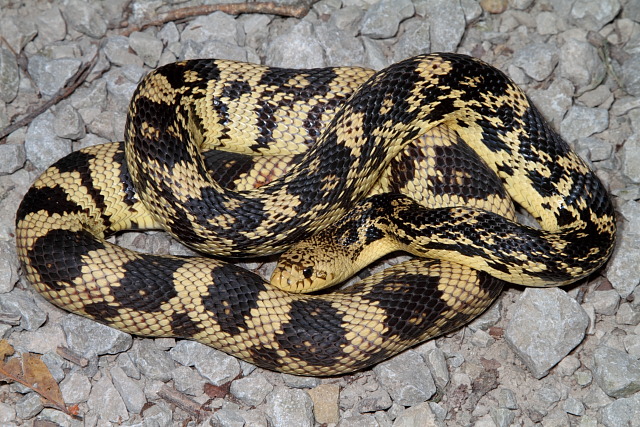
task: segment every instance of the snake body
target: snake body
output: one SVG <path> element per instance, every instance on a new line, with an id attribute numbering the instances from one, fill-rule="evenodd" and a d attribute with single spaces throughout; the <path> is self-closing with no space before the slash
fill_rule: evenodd
<path id="1" fill-rule="evenodd" d="M 357 68 L 286 70 L 220 60 L 185 61 L 157 68 L 143 80 L 133 96 L 123 142 L 95 146 L 72 153 L 49 168 L 29 189 L 16 215 L 17 250 L 27 277 L 41 294 L 56 305 L 137 335 L 189 337 L 261 366 L 295 374 L 332 375 L 365 368 L 419 342 L 458 327 L 484 310 L 499 293 L 502 281 L 455 262 L 489 252 L 490 242 L 469 240 L 460 221 L 450 236 L 468 238 L 442 249 L 453 261 L 411 260 L 368 278 L 351 288 L 324 295 L 298 295 L 277 290 L 257 275 L 217 259 L 139 254 L 107 242 L 106 237 L 123 230 L 163 228 L 194 249 L 211 254 L 236 257 L 281 252 L 298 240 L 312 236 L 352 211 L 355 203 L 388 198 L 388 192 L 406 192 L 392 177 L 405 164 L 397 159 L 422 150 L 424 169 L 435 171 L 435 176 L 408 182 L 426 182 L 432 193 L 418 208 L 443 206 L 443 197 L 474 215 L 512 216 L 510 204 L 492 204 L 506 193 L 541 222 L 543 246 L 514 246 L 511 255 L 525 266 L 529 258 L 553 258 L 553 268 L 563 283 L 589 275 L 609 258 L 615 239 L 615 218 L 609 195 L 593 172 L 548 125 L 519 88 L 498 70 L 465 55 L 435 54 L 410 58 L 377 73 Z M 298 162 L 285 172 L 230 170 L 251 183 L 246 187 L 222 184 L 205 152 L 213 149 L 240 154 L 224 154 L 232 165 L 239 157 L 293 155 Z M 525 241 L 532 229 L 489 230 L 475 232 L 504 240 Z M 425 137 L 440 130 L 451 132 L 439 146 Z M 448 164 L 464 151 L 474 160 L 467 164 Z M 508 270 L 513 262 L 490 258 L 495 269 Z M 523 281 L 540 276 L 534 271 L 520 268 Z M 454 173 L 452 180 L 443 175 L 444 171 Z M 425 139 L 423 149 L 414 143 Z"/>

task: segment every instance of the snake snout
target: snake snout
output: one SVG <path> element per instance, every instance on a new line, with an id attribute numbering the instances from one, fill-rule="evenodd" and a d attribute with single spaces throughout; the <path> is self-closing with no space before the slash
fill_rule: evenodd
<path id="1" fill-rule="evenodd" d="M 318 268 L 310 264 L 301 265 L 284 262 L 282 257 L 272 274 L 270 281 L 272 286 L 285 291 L 295 293 L 308 293 L 325 288 L 331 285 L 334 278 L 334 274 Z"/>

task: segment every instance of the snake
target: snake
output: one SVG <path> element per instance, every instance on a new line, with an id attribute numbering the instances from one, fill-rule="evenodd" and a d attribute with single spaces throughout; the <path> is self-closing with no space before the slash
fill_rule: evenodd
<path id="1" fill-rule="evenodd" d="M 501 71 L 477 59 L 462 54 L 438 53 L 414 56 L 377 72 L 353 66 L 298 70 L 222 60 L 188 60 L 160 66 L 143 78 L 133 95 L 126 121 L 124 140 L 76 150 L 46 169 L 28 190 L 16 214 L 16 245 L 24 274 L 42 296 L 59 307 L 132 334 L 153 337 L 177 337 L 195 340 L 267 369 L 301 375 L 337 375 L 365 369 L 419 343 L 459 327 L 484 311 L 499 294 L 505 281 L 536 286 L 556 286 L 577 281 L 597 271 L 610 257 L 616 238 L 615 212 L 610 196 L 594 172 L 549 125 L 520 88 Z M 334 227 L 374 246 L 389 245 L 377 237 L 382 225 L 397 233 L 404 250 L 419 253 L 432 251 L 439 259 L 414 258 L 372 275 L 351 286 L 326 293 L 292 293 L 229 261 L 284 252 Z M 193 257 L 139 253 L 114 244 L 109 237 L 124 230 L 162 229 L 202 255 Z M 540 227 L 516 224 L 510 199 L 529 213 Z M 363 232 L 356 230 L 358 211 L 372 220 Z M 409 178 L 404 184 L 392 178 L 400 172 Z M 292 270 L 290 256 L 278 271 Z M 269 168 L 250 167 L 266 158 Z M 296 160 L 283 169 L 285 156 Z M 420 195 L 420 188 L 429 188 L 430 195 Z M 304 277 L 309 268 L 296 266 Z"/>

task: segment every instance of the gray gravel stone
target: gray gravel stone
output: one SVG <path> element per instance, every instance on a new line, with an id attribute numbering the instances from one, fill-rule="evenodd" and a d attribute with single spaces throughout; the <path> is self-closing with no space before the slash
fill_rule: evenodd
<path id="1" fill-rule="evenodd" d="M 576 372 L 574 376 L 576 380 L 576 383 L 582 387 L 588 386 L 588 385 L 592 383 L 593 379 L 593 375 L 592 375 L 591 371 L 585 370 L 580 370 Z"/>
<path id="2" fill-rule="evenodd" d="M 557 15 L 552 12 L 542 11 L 536 17 L 536 29 L 539 34 L 544 35 L 548 35 L 557 34 L 559 30 L 560 23 L 560 19 Z"/>
<path id="3" fill-rule="evenodd" d="M 593 354 L 594 362 L 593 374 L 597 383 L 606 394 L 612 397 L 628 397 L 640 390 L 640 362 L 623 351 L 605 346 L 597 347 Z"/>
<path id="4" fill-rule="evenodd" d="M 346 32 L 329 23 L 318 23 L 315 28 L 318 36 L 318 40 L 324 51 L 325 60 L 327 66 L 338 66 L 346 64 L 358 66 L 365 66 L 365 51 L 361 39 Z"/>
<path id="5" fill-rule="evenodd" d="M 172 410 L 163 402 L 156 402 L 156 404 L 144 411 L 144 421 L 143 426 L 156 427 L 169 427 L 173 425 L 172 422 L 173 421 Z"/>
<path id="6" fill-rule="evenodd" d="M 562 122 L 560 127 L 560 131 L 562 135 L 568 142 L 572 142 L 580 138 L 584 138 L 603 131 L 608 127 L 609 122 L 608 111 L 600 108 L 591 108 L 580 106 L 573 106 L 568 113 Z"/>
<path id="7" fill-rule="evenodd" d="M 402 405 L 411 406 L 425 401 L 435 394 L 436 390 L 434 381 L 422 357 L 414 351 L 409 350 L 389 360 L 375 366 L 373 370 L 381 384 L 388 392 L 394 401 Z"/>
<path id="8" fill-rule="evenodd" d="M 88 400 L 91 390 L 91 383 L 85 374 L 77 370 L 72 372 L 60 383 L 60 387 L 64 401 L 68 404 L 73 404 L 85 402 Z"/>
<path id="9" fill-rule="evenodd" d="M 563 410 L 569 414 L 578 416 L 582 416 L 585 412 L 585 408 L 582 402 L 575 398 L 570 397 L 565 400 L 563 406 Z"/>
<path id="10" fill-rule="evenodd" d="M 57 382 L 61 382 L 65 377 L 65 372 L 63 369 L 68 367 L 64 359 L 56 353 L 52 351 L 48 351 L 40 357 L 45 364 L 49 370 L 53 377 Z"/>
<path id="11" fill-rule="evenodd" d="M 389 65 L 390 61 L 385 55 L 382 44 L 378 41 L 363 36 L 361 37 L 365 50 L 365 54 L 366 62 L 371 69 L 379 70 Z"/>
<path id="12" fill-rule="evenodd" d="M 449 372 L 444 352 L 436 347 L 423 353 L 423 357 L 430 371 L 436 385 L 439 390 L 443 390 L 449 382 Z"/>
<path id="13" fill-rule="evenodd" d="M 73 58 L 62 58 L 52 59 L 39 55 L 29 58 L 28 69 L 29 73 L 34 80 L 40 92 L 46 97 L 50 97 L 57 93 L 78 70 L 82 64 L 81 60 Z"/>
<path id="14" fill-rule="evenodd" d="M 403 427 L 426 426 L 436 426 L 436 418 L 428 402 L 425 402 L 412 406 L 401 412 L 399 416 L 393 421 L 393 427 Z"/>
<path id="15" fill-rule="evenodd" d="M 594 89 L 590 91 L 583 93 L 577 100 L 582 103 L 588 107 L 599 107 L 608 109 L 613 101 L 614 99 L 613 94 L 607 86 L 599 86 Z"/>
<path id="16" fill-rule="evenodd" d="M 479 316 L 466 326 L 472 331 L 482 330 L 487 331 L 494 326 L 501 320 L 502 316 L 502 310 L 503 306 L 501 300 L 497 300 L 491 307 Z"/>
<path id="17" fill-rule="evenodd" d="M 249 377 L 239 379 L 232 382 L 230 387 L 230 391 L 235 397 L 248 406 L 256 406 L 263 402 L 267 395 L 273 390 L 273 386 L 268 382 L 264 375 L 260 374 L 256 374 Z"/>
<path id="18" fill-rule="evenodd" d="M 415 17 L 409 19 L 402 24 L 403 31 L 399 36 L 393 50 L 393 61 L 397 62 L 403 59 L 416 55 L 425 53 L 431 51 L 431 27 L 429 22 L 419 17 Z"/>
<path id="19" fill-rule="evenodd" d="M 282 377 L 286 385 L 290 387 L 297 388 L 314 388 L 320 384 L 320 379 L 315 377 L 301 376 L 294 375 L 288 374 L 283 374 Z"/>
<path id="20" fill-rule="evenodd" d="M 26 160 L 26 152 L 23 144 L 4 144 L 0 146 L 0 158 L 5 160 L 0 165 L 0 175 L 10 174 L 23 167 Z M 0 271 L 3 270 L 3 263 L 8 265 L 9 260 L 0 260 Z M 0 290 L 4 286 L 2 285 L 3 281 L 2 273 L 0 273 Z"/>
<path id="21" fill-rule="evenodd" d="M 552 43 L 534 43 L 526 46 L 515 53 L 513 59 L 513 64 L 523 69 L 528 76 L 538 81 L 542 81 L 549 77 L 559 61 L 558 49 L 556 45 Z"/>
<path id="22" fill-rule="evenodd" d="M 191 40 L 201 44 L 209 43 L 214 40 L 217 40 L 236 45 L 244 42 L 244 31 L 237 23 L 236 19 L 232 16 L 222 12 L 214 12 L 213 14 L 198 17 L 191 21 L 182 32 L 180 41 L 184 42 Z"/>
<path id="23" fill-rule="evenodd" d="M 619 325 L 638 325 L 640 321 L 640 312 L 633 309 L 629 303 L 624 303 L 620 305 L 616 314 L 616 323 Z"/>
<path id="24" fill-rule="evenodd" d="M 36 418 L 37 424 L 43 423 L 51 423 L 56 426 L 83 427 L 83 423 L 72 417 L 56 409 L 50 408 L 44 408 Z M 91 419 L 95 417 L 92 416 L 87 418 Z"/>
<path id="25" fill-rule="evenodd" d="M 16 249 L 13 242 L 5 241 L 0 240 L 0 253 L 4 255 L 0 260 L 0 294 L 3 294 L 12 290 L 15 284 L 18 280 L 18 275 L 19 263 L 17 260 Z M 0 154 L 2 151 L 0 148 Z"/>
<path id="26" fill-rule="evenodd" d="M 25 149 L 27 157 L 39 170 L 43 170 L 59 159 L 71 152 L 71 141 L 56 136 L 54 125 L 55 117 L 51 111 L 46 111 L 32 121 L 27 130 L 25 137 Z"/>
<path id="27" fill-rule="evenodd" d="M 473 334 L 470 341 L 475 347 L 485 348 L 489 346 L 495 342 L 495 340 L 490 334 L 485 331 L 481 330 L 476 330 Z"/>
<path id="28" fill-rule="evenodd" d="M 184 59 L 215 58 L 242 61 L 248 61 L 249 59 L 247 51 L 243 48 L 220 40 L 213 40 L 207 43 L 203 44 L 198 43 L 192 40 L 188 40 L 181 44 L 182 48 L 179 57 Z M 259 59 L 255 57 L 250 58 L 255 61 Z"/>
<path id="29" fill-rule="evenodd" d="M 466 22 L 470 23 L 474 21 L 479 18 L 482 14 L 482 8 L 478 2 L 474 0 L 461 0 L 460 3 L 463 10 Z M 419 3 L 416 3 L 416 13 L 422 16 L 426 15 L 429 10 L 429 5 L 428 0 L 423 0 Z M 422 8 L 420 4 L 424 5 L 424 10 L 421 10 Z"/>
<path id="30" fill-rule="evenodd" d="M 619 13 L 621 6 L 619 0 L 603 0 L 595 2 L 587 0 L 576 0 L 571 9 L 571 16 L 579 26 L 588 30 L 599 31 L 603 26 L 612 21 L 615 16 Z"/>
<path id="31" fill-rule="evenodd" d="M 240 367 L 238 359 L 216 350 L 211 349 L 211 352 L 204 359 L 196 361 L 195 366 L 198 372 L 213 385 L 219 386 L 227 383 L 237 377 L 240 373 Z"/>
<path id="32" fill-rule="evenodd" d="M 610 160 L 613 153 L 613 146 L 597 137 L 587 137 L 585 138 L 580 138 L 575 144 L 575 148 L 581 156 L 588 160 L 595 162 Z"/>
<path id="33" fill-rule="evenodd" d="M 329 23 L 350 36 L 354 36 L 358 35 L 362 18 L 363 18 L 365 12 L 362 7 L 352 6 L 346 6 L 348 7 L 343 7 L 330 14 Z"/>
<path id="34" fill-rule="evenodd" d="M 560 125 L 566 113 L 572 105 L 572 98 L 574 90 L 573 84 L 568 79 L 560 78 L 555 80 L 545 89 L 533 89 L 527 92 L 536 106 L 547 120 L 552 123 L 555 129 L 560 129 Z"/>
<path id="35" fill-rule="evenodd" d="M 101 3 L 86 2 L 81 0 L 68 0 L 64 5 L 63 14 L 67 22 L 75 30 L 94 38 L 99 38 L 105 36 L 107 29 L 107 23 L 103 17 Z"/>
<path id="36" fill-rule="evenodd" d="M 0 402 L 0 423 L 5 423 L 8 425 L 15 425 L 14 420 L 15 422 L 16 416 L 16 411 L 13 405 L 9 405 L 8 403 Z"/>
<path id="37" fill-rule="evenodd" d="M 206 357 L 210 349 L 203 344 L 193 341 L 187 340 L 183 340 L 178 342 L 169 352 L 170 355 L 173 360 L 185 366 L 194 366 L 197 361 Z"/>
<path id="38" fill-rule="evenodd" d="M 129 37 L 116 35 L 107 38 L 104 48 L 104 51 L 109 61 L 113 64 L 119 66 L 132 65 L 143 66 L 143 60 L 130 51 Z"/>
<path id="39" fill-rule="evenodd" d="M 67 31 L 66 23 L 58 6 L 52 4 L 49 9 L 41 12 L 38 16 L 35 22 L 38 32 L 38 37 L 44 45 L 50 43 L 63 40 L 65 38 Z"/>
<path id="40" fill-rule="evenodd" d="M 164 45 L 168 46 L 179 42 L 181 35 L 175 23 L 173 22 L 169 22 L 162 26 L 157 33 L 157 37 L 162 41 Z"/>
<path id="41" fill-rule="evenodd" d="M 466 23 L 464 13 L 459 0 L 430 0 L 428 3 L 430 11 L 438 10 L 438 14 L 430 13 L 427 17 L 430 28 L 430 35 L 431 51 L 436 52 L 441 52 L 456 51 L 464 33 Z"/>
<path id="42" fill-rule="evenodd" d="M 500 390 L 498 399 L 499 405 L 502 408 L 513 410 L 518 409 L 518 405 L 516 396 L 513 391 L 509 389 L 504 388 Z"/>
<path id="43" fill-rule="evenodd" d="M 3 10 L 3 16 L 0 16 L 0 35 L 11 47 L 14 52 L 20 53 L 25 46 L 37 35 L 37 29 L 32 19 L 27 18 L 13 14 L 7 13 Z"/>
<path id="44" fill-rule="evenodd" d="M 93 386 L 87 403 L 89 408 L 99 415 L 99 419 L 105 422 L 120 423 L 129 419 L 129 415 L 124 402 L 108 376 L 104 375 Z"/>
<path id="45" fill-rule="evenodd" d="M 360 399 L 355 408 L 357 412 L 363 413 L 374 412 L 389 409 L 392 405 L 391 397 L 385 389 L 381 388 L 371 392 L 366 392 L 361 395 Z"/>
<path id="46" fill-rule="evenodd" d="M 640 359 L 640 335 L 637 335 L 637 331 L 635 335 L 628 335 L 624 337 L 623 341 L 624 347 L 628 354 L 636 359 Z"/>
<path id="47" fill-rule="evenodd" d="M 638 272 L 638 259 L 640 259 L 640 203 L 633 201 L 629 201 L 618 207 L 619 216 L 626 220 L 623 222 L 624 232 L 617 234 L 617 246 L 615 250 L 613 259 L 607 264 L 606 274 L 607 278 L 611 283 L 614 288 L 622 298 L 628 297 L 639 284 Z"/>
<path id="48" fill-rule="evenodd" d="M 80 139 L 86 136 L 85 126 L 81 116 L 72 105 L 65 103 L 58 106 L 55 110 L 54 129 L 58 137 L 68 139 L 75 140 Z"/>
<path id="49" fill-rule="evenodd" d="M 15 404 L 15 408 L 16 414 L 19 418 L 24 419 L 29 419 L 37 415 L 43 408 L 40 396 L 34 392 L 30 392 L 24 396 Z"/>
<path id="50" fill-rule="evenodd" d="M 640 134 L 634 133 L 624 142 L 625 150 L 623 158 L 622 170 L 627 177 L 636 183 L 640 183 Z"/>
<path id="51" fill-rule="evenodd" d="M 18 66 L 16 58 L 9 48 L 2 44 L 0 47 L 0 101 L 8 103 L 14 100 L 18 92 L 20 77 Z"/>
<path id="52" fill-rule="evenodd" d="M 172 371 L 172 375 L 174 383 L 174 387 L 179 391 L 186 394 L 194 396 L 198 395 L 202 393 L 205 382 L 204 378 L 196 371 L 190 367 L 184 366 L 178 366 Z"/>
<path id="53" fill-rule="evenodd" d="M 541 378 L 577 345 L 583 340 L 589 321 L 588 316 L 576 301 L 558 288 L 543 289 L 527 288 L 515 306 L 511 319 L 505 331 L 505 339 L 507 343 L 525 364 L 536 378 Z"/>
<path id="54" fill-rule="evenodd" d="M 325 383 L 307 391 L 312 400 L 315 422 L 321 424 L 336 424 L 340 419 L 339 397 L 340 393 L 340 385 L 336 384 Z"/>
<path id="55" fill-rule="evenodd" d="M 314 32 L 313 26 L 310 22 L 303 20 L 293 26 L 289 31 L 274 38 L 267 46 L 266 56 L 268 65 L 283 67 L 308 68 L 320 67 L 324 66 L 323 49 Z"/>
<path id="56" fill-rule="evenodd" d="M 138 65 L 131 65 L 121 68 L 116 68 L 109 71 L 104 75 L 107 91 L 109 104 L 114 105 L 117 112 L 124 113 L 128 112 L 129 102 L 137 85 L 141 78 L 146 72 L 144 68 Z M 116 136 L 117 139 L 122 139 L 122 133 Z M 124 130 L 124 123 L 120 123 L 120 127 Z"/>
<path id="57" fill-rule="evenodd" d="M 140 379 L 141 375 L 140 372 L 135 365 L 130 356 L 129 353 L 122 353 L 118 355 L 116 361 L 118 366 L 124 371 L 126 375 L 134 379 Z"/>
<path id="58" fill-rule="evenodd" d="M 621 75 L 625 90 L 631 95 L 636 96 L 640 96 L 640 59 L 636 54 L 624 62 L 622 67 L 622 71 Z"/>
<path id="59" fill-rule="evenodd" d="M 640 426 L 640 393 L 635 393 L 634 395 L 627 398 L 622 398 L 610 403 L 601 410 L 601 414 L 602 424 L 607 427 L 629 426 L 634 427 Z"/>
<path id="60" fill-rule="evenodd" d="M 235 410 L 223 408 L 217 411 L 216 411 L 212 419 L 212 425 L 216 427 L 241 427 L 245 426 L 245 421 L 243 417 Z"/>
<path id="61" fill-rule="evenodd" d="M 342 418 L 340 422 L 337 425 L 337 427 L 381 427 L 375 416 L 371 415 L 355 415 L 353 416 L 349 416 Z"/>
<path id="62" fill-rule="evenodd" d="M 105 110 L 107 106 L 107 86 L 106 81 L 101 79 L 101 80 L 96 81 L 87 86 L 83 86 L 79 88 L 69 98 L 72 106 L 82 114 L 82 111 L 88 109 L 96 109 L 99 111 Z"/>
<path id="63" fill-rule="evenodd" d="M 38 329 L 47 319 L 46 313 L 39 308 L 34 301 L 32 292 L 15 289 L 11 293 L 3 294 L 0 300 L 0 311 L 20 317 L 20 328 L 31 331 Z"/>
<path id="64" fill-rule="evenodd" d="M 143 61 L 145 65 L 153 68 L 157 66 L 163 50 L 163 43 L 151 34 L 144 32 L 133 32 L 129 37 L 129 44 L 131 48 Z"/>
<path id="65" fill-rule="evenodd" d="M 191 341 L 180 341 L 176 345 L 169 353 L 175 361 L 185 366 L 195 366 L 198 372 L 212 384 L 220 386 L 232 380 L 238 376 L 240 372 L 240 368 L 238 359 L 199 343 Z"/>
<path id="66" fill-rule="evenodd" d="M 374 39 L 384 39 L 392 37 L 397 33 L 401 21 L 413 15 L 414 11 L 414 7 L 410 0 L 401 0 L 397 1 L 391 0 L 381 0 L 366 11 L 362 19 L 361 34 Z"/>
<path id="67" fill-rule="evenodd" d="M 148 378 L 165 382 L 172 378 L 172 371 L 174 368 L 174 364 L 168 352 L 160 350 L 153 340 L 137 341 L 133 349 L 133 361 L 143 375 Z"/>
<path id="68" fill-rule="evenodd" d="M 308 426 L 310 427 L 314 425 L 313 408 L 312 400 L 304 390 L 294 389 L 289 389 L 282 387 L 277 387 L 267 396 L 266 407 L 266 412 L 267 418 L 271 427 Z"/>
<path id="69" fill-rule="evenodd" d="M 576 357 L 572 355 L 569 355 L 562 360 L 558 365 L 556 369 L 557 374 L 564 376 L 571 376 L 580 368 L 581 364 L 580 360 Z"/>
<path id="70" fill-rule="evenodd" d="M 515 418 L 515 412 L 506 408 L 492 408 L 490 414 L 491 418 L 497 427 L 508 427 L 512 425 Z"/>
<path id="71" fill-rule="evenodd" d="M 592 89 L 603 80 L 606 74 L 606 69 L 599 56 L 597 49 L 586 41 L 586 32 L 579 30 L 569 30 L 559 35 L 564 39 L 564 43 L 560 46 L 560 55 L 559 70 L 561 76 L 571 81 L 576 86 L 578 94 Z"/>
<path id="72" fill-rule="evenodd" d="M 127 409 L 130 413 L 139 414 L 147 401 L 142 389 L 138 383 L 138 382 L 127 376 L 123 370 L 119 366 L 115 366 L 110 369 L 111 378 L 113 385 L 120 395 Z"/>
<path id="73" fill-rule="evenodd" d="M 122 332 L 96 322 L 73 314 L 68 314 L 61 322 L 64 333 L 65 333 L 68 347 L 75 352 L 86 357 L 94 355 L 115 354 L 128 350 L 131 346 L 133 341 L 131 335 Z"/>

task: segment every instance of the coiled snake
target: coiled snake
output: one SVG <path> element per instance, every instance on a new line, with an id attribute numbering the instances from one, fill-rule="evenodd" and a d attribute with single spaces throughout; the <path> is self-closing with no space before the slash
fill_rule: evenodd
<path id="1" fill-rule="evenodd" d="M 28 191 L 17 213 L 16 236 L 19 257 L 28 278 L 45 298 L 61 307 L 137 335 L 185 337 L 199 341 L 266 368 L 299 374 L 332 375 L 365 368 L 417 343 L 460 326 L 484 310 L 498 294 L 503 284 L 490 273 L 511 281 L 541 286 L 569 283 L 591 274 L 609 258 L 615 239 L 615 218 L 609 195 L 593 172 L 546 123 L 521 90 L 499 71 L 478 60 L 459 54 L 430 54 L 407 59 L 377 73 L 357 68 L 290 70 L 219 60 L 195 60 L 166 65 L 150 73 L 139 85 L 132 99 L 123 143 L 110 143 L 74 152 L 47 169 Z M 162 228 L 195 250 L 221 256 L 240 257 L 282 252 L 301 239 L 309 238 L 346 215 L 339 228 L 348 241 L 376 245 L 382 225 L 398 233 L 398 247 L 443 258 L 449 261 L 412 260 L 378 273 L 349 288 L 323 295 L 291 294 L 275 288 L 253 273 L 214 258 L 165 256 L 136 253 L 107 242 L 105 238 L 122 230 Z M 540 230 L 511 222 L 513 211 L 506 193 L 540 222 Z M 376 223 L 360 233 L 353 212 L 371 212 L 389 212 L 392 220 L 372 214 Z M 439 208 L 429 211 L 396 192 L 415 193 L 421 186 L 431 192 L 419 204 Z M 246 156 L 265 156 L 274 169 L 248 169 Z M 293 154 L 296 163 L 280 177 L 278 156 Z M 279 271 L 310 272 L 305 266 L 292 266 L 290 257 Z M 397 171 L 403 171 L 410 185 L 394 180 Z M 231 167 L 216 171 L 225 162 Z M 420 160 L 406 160 L 417 153 Z"/>

